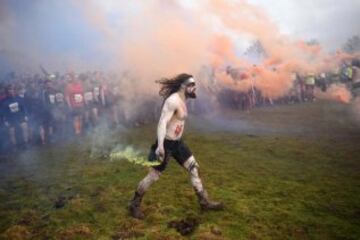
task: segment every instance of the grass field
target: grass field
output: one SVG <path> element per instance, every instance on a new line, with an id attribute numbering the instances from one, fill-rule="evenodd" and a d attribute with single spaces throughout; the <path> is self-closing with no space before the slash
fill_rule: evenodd
<path id="1" fill-rule="evenodd" d="M 115 131 L 109 136 L 98 134 L 93 138 L 88 137 L 83 140 L 45 149 L 27 151 L 16 158 L 0 161 L 0 239 L 327 239 L 360 239 L 360 127 L 356 119 L 352 118 L 349 106 L 333 103 L 316 102 L 318 103 L 257 109 L 249 113 L 227 112 L 209 117 L 192 117 L 189 121 L 184 140 L 189 145 L 201 167 L 201 173 L 205 186 L 212 197 L 225 203 L 225 211 L 201 213 L 187 173 L 172 160 L 167 170 L 145 196 L 142 207 L 147 217 L 142 221 L 128 217 L 127 205 L 137 184 L 147 172 L 146 168 L 129 163 L 125 160 L 111 161 L 103 154 L 118 144 L 131 146 L 145 153 L 155 138 L 155 125 Z M 199 223 L 192 234 L 184 236 L 169 226 L 169 222 L 192 218 Z"/>

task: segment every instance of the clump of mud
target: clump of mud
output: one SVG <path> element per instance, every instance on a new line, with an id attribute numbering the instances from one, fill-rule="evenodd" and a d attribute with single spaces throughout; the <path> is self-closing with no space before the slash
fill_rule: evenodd
<path id="1" fill-rule="evenodd" d="M 69 201 L 79 196 L 79 195 L 72 191 L 72 189 L 71 187 L 67 189 L 67 192 L 61 194 L 55 199 L 54 203 L 54 207 L 55 209 L 59 209 L 65 207 L 66 203 L 67 205 Z"/>
<path id="2" fill-rule="evenodd" d="M 180 234 L 184 236 L 193 233 L 200 223 L 198 219 L 191 217 L 187 217 L 189 218 L 182 219 L 177 221 L 175 220 L 168 223 L 168 227 L 171 228 L 175 228 Z"/>
<path id="3" fill-rule="evenodd" d="M 54 203 L 54 208 L 58 209 L 62 208 L 66 205 L 67 201 L 67 199 L 63 196 L 59 196 Z"/>

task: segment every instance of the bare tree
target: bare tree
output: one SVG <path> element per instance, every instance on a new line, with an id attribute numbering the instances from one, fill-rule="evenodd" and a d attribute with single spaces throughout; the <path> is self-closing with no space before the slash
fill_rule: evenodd
<path id="1" fill-rule="evenodd" d="M 358 35 L 354 35 L 346 41 L 346 42 L 343 46 L 343 50 L 348 53 L 354 53 L 360 51 L 360 37 Z"/>
<path id="2" fill-rule="evenodd" d="M 267 56 L 267 54 L 262 44 L 259 40 L 255 40 L 247 49 L 246 48 L 245 55 L 253 55 L 258 56 L 262 58 L 268 57 Z"/>

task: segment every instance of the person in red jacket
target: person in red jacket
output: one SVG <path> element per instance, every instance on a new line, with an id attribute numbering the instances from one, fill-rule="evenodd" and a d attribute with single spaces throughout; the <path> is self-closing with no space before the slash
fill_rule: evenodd
<path id="1" fill-rule="evenodd" d="M 65 93 L 66 99 L 69 109 L 69 111 L 73 119 L 73 125 L 75 133 L 78 136 L 82 134 L 82 126 L 84 107 L 84 95 L 83 86 L 76 75 L 74 74 L 69 74 L 68 81 L 69 79 L 69 81 L 65 89 Z"/>

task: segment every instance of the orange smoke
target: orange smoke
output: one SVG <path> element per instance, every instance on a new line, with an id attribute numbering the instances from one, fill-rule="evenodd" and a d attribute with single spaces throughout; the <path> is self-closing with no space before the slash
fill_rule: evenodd
<path id="1" fill-rule="evenodd" d="M 295 72 L 305 75 L 309 73 L 320 73 L 328 66 L 324 64 L 327 55 L 323 51 L 320 45 L 316 44 L 311 45 L 307 44 L 302 40 L 294 40 L 287 36 L 282 35 L 279 29 L 268 17 L 263 9 L 250 4 L 245 1 L 232 2 L 228 1 L 211 0 L 205 11 L 214 13 L 224 26 L 240 36 L 249 36 L 260 41 L 267 56 L 254 70 L 249 63 L 240 62 L 239 57 L 234 57 L 235 48 L 229 36 L 222 36 L 221 42 L 217 41 L 215 60 L 212 62 L 216 63 L 214 67 L 230 65 L 237 67 L 245 68 L 243 76 L 252 76 L 252 79 L 244 77 L 236 80 L 232 83 L 227 76 L 218 71 L 216 76 L 223 85 L 239 90 L 239 85 L 241 90 L 246 91 L 250 89 L 242 89 L 248 86 L 254 86 L 261 91 L 266 97 L 277 98 L 282 96 L 288 92 L 293 84 L 292 74 Z M 239 80 L 246 81 L 240 84 Z"/>
<path id="2" fill-rule="evenodd" d="M 212 66 L 216 68 L 223 66 L 226 62 L 236 62 L 235 49 L 233 44 L 231 41 L 227 36 L 223 35 L 218 35 L 220 36 L 215 36 L 212 43 L 211 44 L 211 48 L 210 50 L 212 54 L 211 63 Z"/>
<path id="3" fill-rule="evenodd" d="M 287 94 L 293 84 L 292 74 L 296 72 L 302 75 L 310 73 L 318 74 L 334 67 L 349 56 L 339 53 L 335 57 L 324 52 L 320 45 L 315 43 L 307 44 L 303 39 L 294 39 L 281 33 L 277 25 L 269 18 L 264 9 L 251 4 L 244 0 L 234 1 L 212 0 L 200 2 L 198 8 L 186 8 L 177 1 L 159 1 L 154 0 L 137 3 L 128 3 L 132 10 L 131 15 L 125 10 L 124 3 L 113 6 L 120 14 L 125 16 L 121 28 L 111 23 L 102 9 L 97 6 L 97 1 L 91 1 L 84 4 L 86 15 L 92 25 L 103 32 L 108 41 L 100 46 L 115 55 L 115 62 L 110 63 L 119 71 L 127 70 L 131 72 L 137 80 L 133 86 L 136 90 L 128 89 L 129 94 L 140 93 L 150 93 L 149 89 L 156 91 L 154 80 L 163 77 L 172 76 L 181 72 L 189 72 L 196 75 L 203 66 L 213 66 L 217 87 L 231 88 L 238 91 L 247 91 L 254 87 L 260 90 L 266 97 L 277 98 Z M 240 56 L 237 46 L 238 41 L 244 41 L 259 40 L 266 53 L 264 59 L 254 67 L 252 63 Z M 231 66 L 239 71 L 235 78 L 225 73 L 227 66 Z"/>
<path id="4" fill-rule="evenodd" d="M 336 101 L 344 103 L 349 103 L 352 97 L 351 93 L 350 92 L 346 87 L 344 84 L 338 84 L 336 85 L 332 85 L 328 88 L 326 92 L 316 91 L 315 94 L 316 98 L 321 99 L 327 100 Z"/>
<path id="5" fill-rule="evenodd" d="M 317 55 L 321 53 L 322 49 L 320 45 L 318 44 L 308 44 L 305 42 L 301 40 L 296 43 L 296 44 L 300 49 L 304 51 L 308 54 L 310 54 L 316 57 Z"/>

